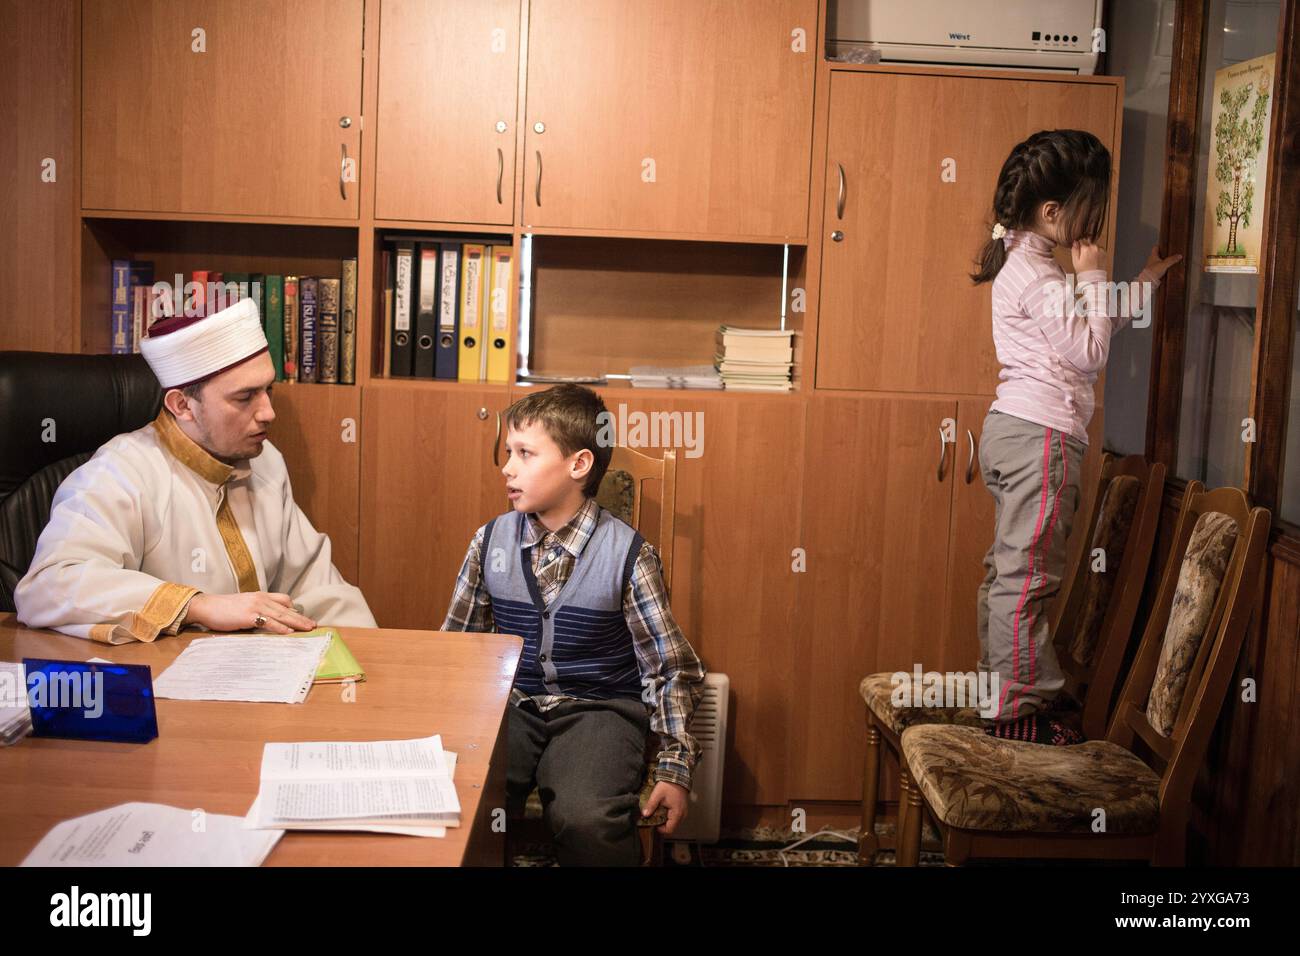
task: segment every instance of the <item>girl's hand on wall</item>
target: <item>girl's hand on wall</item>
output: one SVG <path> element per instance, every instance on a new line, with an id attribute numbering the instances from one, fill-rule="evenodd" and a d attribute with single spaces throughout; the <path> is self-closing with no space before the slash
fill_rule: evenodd
<path id="1" fill-rule="evenodd" d="M 1072 244 L 1071 254 L 1074 270 L 1076 274 L 1086 271 L 1095 270 L 1102 268 L 1101 263 L 1102 254 L 1100 249 L 1095 243 L 1080 238 Z"/>
<path id="2" fill-rule="evenodd" d="M 1145 270 L 1151 272 L 1158 281 L 1169 269 L 1184 258 L 1180 253 L 1167 258 L 1160 258 L 1158 246 L 1153 246 L 1145 266 Z"/>

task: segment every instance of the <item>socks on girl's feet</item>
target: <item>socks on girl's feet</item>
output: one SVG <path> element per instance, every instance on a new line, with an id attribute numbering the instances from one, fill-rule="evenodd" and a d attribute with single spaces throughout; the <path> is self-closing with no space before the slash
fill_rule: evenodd
<path id="1" fill-rule="evenodd" d="M 1010 721 L 993 724 L 984 728 L 985 733 L 999 738 L 1058 746 L 1067 746 L 1084 742 L 1079 732 L 1056 719 L 1040 713 L 1035 713 Z"/>

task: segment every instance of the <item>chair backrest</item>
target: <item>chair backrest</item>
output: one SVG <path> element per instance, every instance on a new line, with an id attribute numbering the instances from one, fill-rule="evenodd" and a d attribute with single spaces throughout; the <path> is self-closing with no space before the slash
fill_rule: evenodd
<path id="1" fill-rule="evenodd" d="M 1163 463 L 1149 463 L 1139 454 L 1120 459 L 1106 452 L 1103 459 L 1096 503 L 1091 516 L 1086 547 L 1081 554 L 1057 635 L 1056 652 L 1066 679 L 1065 690 L 1083 705 L 1083 732 L 1090 740 L 1105 736 L 1126 653 L 1135 634 L 1134 624 L 1147 576 L 1159 521 L 1166 472 Z"/>
<path id="2" fill-rule="evenodd" d="M 1159 791 L 1161 808 L 1185 806 L 1226 695 L 1251 616 L 1260 604 L 1271 515 L 1267 509 L 1251 506 L 1240 488 L 1220 488 L 1208 492 L 1196 481 L 1188 483 L 1156 600 L 1131 670 L 1126 681 L 1107 738 L 1138 755 L 1162 776 Z"/>
<path id="3" fill-rule="evenodd" d="M 676 455 L 673 449 L 664 450 L 661 459 L 624 447 L 620 446 L 613 449 L 610 465 L 602 482 L 602 504 L 639 531 L 643 531 L 641 520 L 645 481 L 658 481 L 661 487 L 658 538 L 656 544 L 663 568 L 663 577 L 666 589 L 671 595 L 671 585 L 675 513 Z M 631 501 L 620 501 L 613 507 L 606 503 L 605 495 L 617 480 L 617 472 L 627 474 Z"/>
<path id="4" fill-rule="evenodd" d="M 142 427 L 157 415 L 163 397 L 158 382 L 141 356 L 71 355 L 56 353 L 0 351 L 0 610 L 13 611 L 13 588 L 30 563 L 40 534 L 48 520 L 52 499 L 59 484 L 105 442 L 118 434 Z"/>

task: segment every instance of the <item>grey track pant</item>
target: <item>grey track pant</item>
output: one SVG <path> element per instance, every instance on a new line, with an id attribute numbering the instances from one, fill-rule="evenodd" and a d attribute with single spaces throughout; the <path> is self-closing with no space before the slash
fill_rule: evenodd
<path id="1" fill-rule="evenodd" d="M 644 753 L 649 727 L 649 713 L 641 700 L 565 701 L 540 715 L 530 701 L 508 707 L 508 740 L 507 795 L 517 814 L 536 780 L 547 822 L 555 840 L 558 860 L 562 866 L 636 866 L 640 860 L 640 845 L 637 828 L 641 784 L 646 771 Z"/>
<path id="2" fill-rule="evenodd" d="M 980 671 L 996 671 L 999 706 L 995 721 L 1008 721 L 1041 710 L 1056 697 L 1065 682 L 1049 634 L 1047 612 L 1059 589 L 1066 562 L 1067 541 L 1080 499 L 1080 477 L 1086 445 L 1064 432 L 991 409 L 985 420 L 979 454 L 984 483 L 996 501 L 995 538 L 985 557 L 986 575 L 978 594 L 978 622 L 981 653 Z"/>

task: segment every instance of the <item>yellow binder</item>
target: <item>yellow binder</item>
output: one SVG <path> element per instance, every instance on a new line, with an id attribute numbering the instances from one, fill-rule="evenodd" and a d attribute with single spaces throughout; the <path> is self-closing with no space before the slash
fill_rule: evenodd
<path id="1" fill-rule="evenodd" d="M 487 350 L 487 369 L 486 380 L 490 383 L 508 384 L 510 377 L 510 360 L 514 321 L 513 294 L 513 247 L 493 245 L 489 247 L 491 262 L 490 300 L 488 309 L 489 327 L 484 337 Z"/>
<path id="2" fill-rule="evenodd" d="M 460 342 L 458 360 L 458 382 L 482 382 L 482 342 L 484 327 L 484 306 L 487 288 L 487 268 L 486 247 L 481 244 L 465 244 L 462 248 L 461 313 Z"/>

